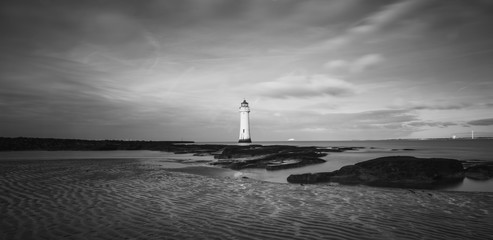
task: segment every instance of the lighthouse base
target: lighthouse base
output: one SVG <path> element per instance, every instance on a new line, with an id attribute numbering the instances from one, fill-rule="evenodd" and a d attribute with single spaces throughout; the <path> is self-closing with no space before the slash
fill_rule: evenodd
<path id="1" fill-rule="evenodd" d="M 242 143 L 251 143 L 252 142 L 250 138 L 246 139 L 241 139 L 237 142 Z"/>

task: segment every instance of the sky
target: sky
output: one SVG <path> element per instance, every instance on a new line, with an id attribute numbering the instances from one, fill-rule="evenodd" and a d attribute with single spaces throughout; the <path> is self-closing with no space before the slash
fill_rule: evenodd
<path id="1" fill-rule="evenodd" d="M 476 136 L 493 136 L 493 0 L 405 0 L 399 1 L 371 0 L 88 0 L 3 0 L 0 4 L 0 137 L 51 137 L 55 138 L 214 141 L 237 141 L 239 133 L 239 107 L 244 98 L 249 102 L 252 141 L 316 140 L 354 140 L 406 138 L 465 137 L 474 131 Z"/>

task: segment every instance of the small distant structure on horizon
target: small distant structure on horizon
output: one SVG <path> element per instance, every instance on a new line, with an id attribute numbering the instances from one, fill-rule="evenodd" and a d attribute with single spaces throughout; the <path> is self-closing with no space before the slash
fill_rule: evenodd
<path id="1" fill-rule="evenodd" d="M 474 140 L 489 139 L 493 139 L 493 132 L 485 132 L 473 130 L 470 130 L 466 132 L 453 133 L 450 139 L 465 140 L 463 139 Z"/>
<path id="2" fill-rule="evenodd" d="M 244 100 L 239 108 L 240 116 L 240 124 L 239 143 L 251 143 L 250 131 L 249 116 L 250 109 L 248 103 L 244 98 Z"/>

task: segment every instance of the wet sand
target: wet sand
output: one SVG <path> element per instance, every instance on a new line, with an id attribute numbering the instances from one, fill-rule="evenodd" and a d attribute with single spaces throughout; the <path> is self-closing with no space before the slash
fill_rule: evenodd
<path id="1" fill-rule="evenodd" d="M 268 183 L 249 179 L 216 176 L 211 168 L 195 168 L 187 172 L 180 172 L 165 169 L 151 160 L 118 159 L 63 160 L 0 160 L 0 239 L 321 239 L 490 239 L 493 234 L 493 193 L 473 193 L 376 188 L 352 186 L 304 185 Z"/>

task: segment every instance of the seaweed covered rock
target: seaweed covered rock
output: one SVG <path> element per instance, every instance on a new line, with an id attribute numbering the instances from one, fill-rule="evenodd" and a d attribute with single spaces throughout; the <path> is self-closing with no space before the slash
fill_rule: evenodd
<path id="1" fill-rule="evenodd" d="M 467 168 L 465 174 L 466 177 L 471 179 L 478 180 L 487 180 L 491 178 L 493 178 L 493 164 L 481 164 L 479 165 L 475 165 Z"/>
<path id="2" fill-rule="evenodd" d="M 408 156 L 393 156 L 378 158 L 358 163 L 354 165 L 345 166 L 338 170 L 327 173 L 322 173 L 290 175 L 287 180 L 291 183 L 307 183 L 330 182 L 336 182 L 346 184 L 363 184 L 375 186 L 403 187 L 424 188 L 431 188 L 438 185 L 461 181 L 464 177 L 464 170 L 460 161 L 452 159 L 432 158 L 419 158 Z"/>
<path id="3" fill-rule="evenodd" d="M 289 176 L 288 175 L 287 181 L 290 183 L 302 183 L 311 184 L 323 182 L 329 182 L 330 178 L 334 175 L 334 172 L 320 172 L 318 173 L 313 173 L 297 174 L 293 174 Z"/>
<path id="4" fill-rule="evenodd" d="M 326 161 L 320 158 L 327 155 L 327 153 L 322 152 L 316 147 L 303 147 L 283 145 L 262 146 L 260 145 L 250 145 L 246 146 L 228 146 L 223 149 L 221 153 L 214 156 L 217 161 L 212 163 L 214 165 L 220 165 L 234 170 L 238 170 L 248 168 L 263 168 L 269 170 L 276 170 L 300 167 L 303 166 L 325 162 Z"/>

